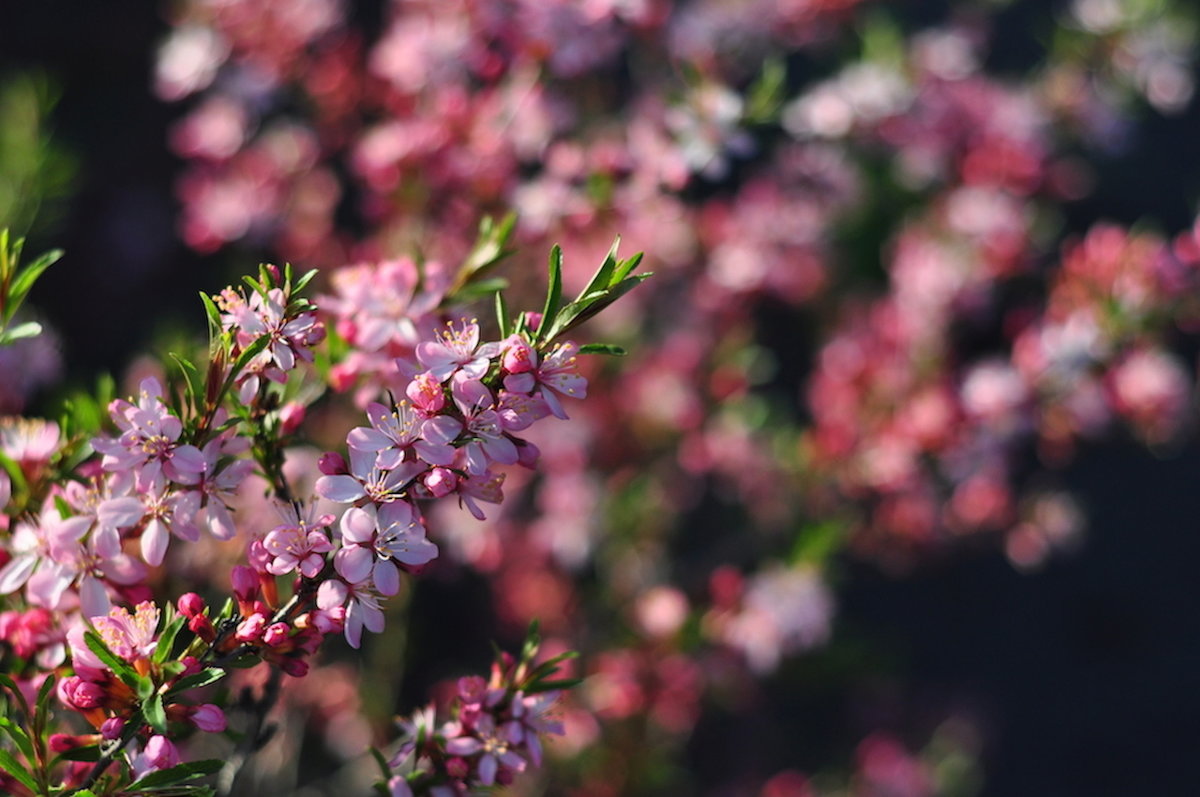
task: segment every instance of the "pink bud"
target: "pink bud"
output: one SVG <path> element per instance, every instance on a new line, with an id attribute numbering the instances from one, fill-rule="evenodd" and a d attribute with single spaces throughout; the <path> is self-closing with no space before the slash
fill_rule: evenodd
<path id="1" fill-rule="evenodd" d="M 445 396 L 441 383 L 429 372 L 424 372 L 414 377 L 405 390 L 407 396 L 417 410 L 426 415 L 432 415 L 438 413 L 445 405 Z"/>
<path id="2" fill-rule="evenodd" d="M 49 738 L 49 746 L 52 751 L 56 753 L 63 753 L 79 746 L 79 740 L 73 735 L 61 733 L 52 733 Z"/>
<path id="3" fill-rule="evenodd" d="M 180 662 L 184 665 L 184 669 L 180 676 L 183 677 L 198 673 L 202 668 L 200 660 L 194 656 L 189 655 L 182 658 Z"/>
<path id="4" fill-rule="evenodd" d="M 525 339 L 518 335 L 511 335 L 504 343 L 502 362 L 504 369 L 513 374 L 518 373 L 524 373 L 534 369 L 534 352 Z"/>
<path id="5" fill-rule="evenodd" d="M 73 676 L 64 682 L 64 690 L 67 700 L 71 706 L 83 710 L 99 707 L 106 696 L 105 690 L 98 684 Z"/>
<path id="6" fill-rule="evenodd" d="M 457 476 L 451 471 L 442 467 L 435 467 L 424 477 L 424 485 L 432 493 L 434 497 L 441 498 L 453 492 L 458 482 Z"/>
<path id="7" fill-rule="evenodd" d="M 344 475 L 349 473 L 348 466 L 344 458 L 339 453 L 333 452 L 327 452 L 318 459 L 318 468 L 323 475 Z"/>
<path id="8" fill-rule="evenodd" d="M 101 725 L 100 731 L 103 738 L 110 741 L 119 738 L 125 726 L 125 720 L 120 717 L 109 717 Z"/>
<path id="9" fill-rule="evenodd" d="M 446 771 L 449 776 L 456 780 L 464 780 L 469 774 L 470 768 L 466 760 L 461 757 L 455 757 L 449 758 L 446 762 Z"/>
<path id="10" fill-rule="evenodd" d="M 247 552 L 247 560 L 255 571 L 260 574 L 269 575 L 268 565 L 272 562 L 274 558 L 267 550 L 262 540 L 253 540 L 249 546 Z"/>
<path id="11" fill-rule="evenodd" d="M 193 724 L 202 731 L 209 732 L 223 732 L 227 726 L 227 720 L 221 708 L 213 704 L 203 704 L 196 707 L 190 718 Z"/>
<path id="12" fill-rule="evenodd" d="M 263 636 L 264 643 L 273 647 L 278 645 L 287 640 L 290 629 L 286 623 L 279 622 L 273 624 L 267 628 Z"/>
<path id="13" fill-rule="evenodd" d="M 238 625 L 235 634 L 235 638 L 240 642 L 252 642 L 258 640 L 262 636 L 266 623 L 266 618 L 260 613 L 256 612 Z"/>
<path id="14" fill-rule="evenodd" d="M 177 602 L 177 607 L 181 615 L 190 619 L 198 615 L 202 614 L 205 609 L 205 602 L 199 595 L 193 592 L 189 592 L 180 596 Z"/>
<path id="15" fill-rule="evenodd" d="M 231 572 L 231 579 L 234 592 L 239 602 L 250 602 L 256 599 L 259 589 L 259 578 L 257 572 L 251 567 L 239 565 L 233 568 Z"/>
<path id="16" fill-rule="evenodd" d="M 302 403 L 292 401 L 285 404 L 280 410 L 280 414 L 281 430 L 283 434 L 292 434 L 298 429 L 305 419 L 306 415 L 306 408 Z"/>
<path id="17" fill-rule="evenodd" d="M 160 735 L 154 735 L 147 742 L 143 752 L 151 768 L 156 769 L 164 769 L 177 765 L 180 761 L 179 753 L 173 743 L 165 737 Z"/>

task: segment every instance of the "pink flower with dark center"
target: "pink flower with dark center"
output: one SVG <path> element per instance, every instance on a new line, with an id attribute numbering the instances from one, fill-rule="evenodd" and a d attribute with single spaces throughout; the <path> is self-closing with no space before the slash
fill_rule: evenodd
<path id="1" fill-rule="evenodd" d="M 482 785 L 490 786 L 496 783 L 497 776 L 502 768 L 518 773 L 524 770 L 526 763 L 512 748 L 523 739 L 524 734 L 518 723 L 506 723 L 497 728 L 492 714 L 482 714 L 473 730 L 478 736 L 460 736 L 446 740 L 446 749 L 449 754 L 467 757 L 480 755 L 476 763 L 479 780 Z"/>

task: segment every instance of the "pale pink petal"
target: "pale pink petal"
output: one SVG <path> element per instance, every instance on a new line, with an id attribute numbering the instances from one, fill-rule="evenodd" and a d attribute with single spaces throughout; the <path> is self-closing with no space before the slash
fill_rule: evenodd
<path id="1" fill-rule="evenodd" d="M 319 496 L 338 503 L 349 503 L 365 496 L 365 492 L 361 483 L 349 475 L 333 475 L 319 477 L 315 484 L 315 491 Z"/>
<path id="2" fill-rule="evenodd" d="M 143 559 L 152 566 L 156 566 L 162 563 L 169 541 L 170 536 L 167 527 L 157 518 L 153 518 L 141 535 L 141 551 Z"/>

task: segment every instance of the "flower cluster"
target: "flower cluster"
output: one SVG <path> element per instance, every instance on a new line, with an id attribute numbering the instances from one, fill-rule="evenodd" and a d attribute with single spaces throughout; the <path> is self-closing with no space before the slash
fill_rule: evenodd
<path id="1" fill-rule="evenodd" d="M 340 518 L 341 546 L 332 559 L 339 578 L 322 583 L 319 603 L 324 610 L 347 605 L 345 638 L 357 648 L 363 626 L 378 633 L 384 623 L 378 599 L 398 593 L 400 567 L 421 567 L 437 557 L 438 547 L 426 538 L 424 520 L 416 501 L 454 496 L 480 521 L 486 518 L 480 503 L 501 503 L 504 475 L 497 467 L 516 464 L 535 469 L 540 451 L 531 443 L 516 435 L 547 416 L 566 417 L 561 398 L 585 398 L 587 381 L 578 371 L 578 346 L 572 342 L 555 343 L 543 354 L 523 334 L 515 333 L 501 341 L 483 342 L 477 319 L 447 323 L 437 339 L 419 343 L 415 349 L 416 362 L 400 362 L 400 371 L 412 373 L 400 399 L 389 406 L 374 401 L 366 406 L 370 427 L 357 427 L 348 434 L 349 462 L 333 452 L 322 459 L 323 476 L 316 482 L 316 494 L 331 501 L 351 505 Z"/>
<path id="2" fill-rule="evenodd" d="M 552 713 L 562 689 L 573 681 L 550 681 L 564 657 L 557 657 L 534 665 L 539 643 L 533 630 L 518 660 L 503 652 L 499 655 L 487 680 L 477 675 L 458 678 L 455 699 L 451 707 L 451 719 L 437 726 L 433 705 L 397 721 L 402 732 L 400 745 L 388 766 L 401 774 L 386 772 L 388 793 L 394 797 L 411 797 L 416 794 L 446 797 L 476 793 L 479 788 L 510 784 L 516 774 L 543 764 L 543 737 L 564 734 L 563 723 Z"/>

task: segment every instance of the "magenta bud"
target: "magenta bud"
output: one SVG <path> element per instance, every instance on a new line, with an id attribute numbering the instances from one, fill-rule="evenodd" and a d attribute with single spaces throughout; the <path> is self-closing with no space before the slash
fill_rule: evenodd
<path id="1" fill-rule="evenodd" d="M 203 704 L 196 707 L 190 718 L 193 724 L 202 731 L 209 732 L 223 732 L 227 726 L 227 720 L 221 708 L 213 704 Z"/>
<path id="2" fill-rule="evenodd" d="M 179 753 L 173 743 L 165 737 L 160 735 L 154 735 L 147 742 L 143 751 L 148 762 L 153 769 L 164 769 L 177 765 L 180 761 Z"/>
<path id="3" fill-rule="evenodd" d="M 78 739 L 73 735 L 61 733 L 52 733 L 49 738 L 49 746 L 52 751 L 56 753 L 62 753 L 75 748 L 79 745 Z"/>
<path id="4" fill-rule="evenodd" d="M 189 592 L 180 596 L 177 602 L 177 607 L 181 615 L 190 619 L 203 613 L 206 607 L 204 600 L 197 594 L 193 592 Z"/>
<path id="5" fill-rule="evenodd" d="M 266 645 L 274 647 L 286 641 L 288 637 L 290 629 L 286 623 L 278 622 L 269 626 L 263 634 L 263 640 Z"/>
<path id="6" fill-rule="evenodd" d="M 256 641 L 261 638 L 266 624 L 266 618 L 260 613 L 256 612 L 239 624 L 235 633 L 235 638 L 240 642 L 251 642 Z"/>
<path id="7" fill-rule="evenodd" d="M 181 662 L 184 666 L 184 670 L 180 675 L 183 677 L 198 673 L 202 668 L 200 660 L 194 656 L 189 655 L 182 658 Z"/>
<path id="8" fill-rule="evenodd" d="M 285 404 L 280 410 L 281 431 L 285 434 L 292 434 L 298 429 L 305 419 L 306 415 L 306 407 L 298 402 L 292 402 Z"/>
<path id="9" fill-rule="evenodd" d="M 309 665 L 307 661 L 299 658 L 287 658 L 280 663 L 280 667 L 285 674 L 294 677 L 304 677 L 309 672 Z"/>
<path id="10" fill-rule="evenodd" d="M 505 341 L 502 359 L 502 364 L 505 370 L 512 374 L 523 373 L 533 370 L 533 350 L 525 340 L 518 335 L 512 335 Z"/>
<path id="11" fill-rule="evenodd" d="M 318 459 L 318 468 L 323 475 L 344 475 L 349 473 L 348 466 L 343 456 L 336 452 L 327 452 Z"/>
<path id="12" fill-rule="evenodd" d="M 106 740 L 110 741 L 119 738 L 125 726 L 125 720 L 120 717 L 110 717 L 102 723 L 100 730 L 101 736 Z"/>
<path id="13" fill-rule="evenodd" d="M 257 572 L 253 568 L 239 564 L 231 570 L 231 581 L 235 595 L 240 602 L 250 602 L 256 599 L 258 595 L 260 581 Z"/>
<path id="14" fill-rule="evenodd" d="M 274 558 L 265 547 L 262 540 L 255 540 L 250 543 L 247 553 L 247 559 L 254 571 L 260 574 L 269 574 L 268 565 L 272 562 Z"/>
<path id="15" fill-rule="evenodd" d="M 103 701 L 106 694 L 104 689 L 98 684 L 73 676 L 65 682 L 64 688 L 68 701 L 73 707 L 84 710 L 98 707 Z"/>

